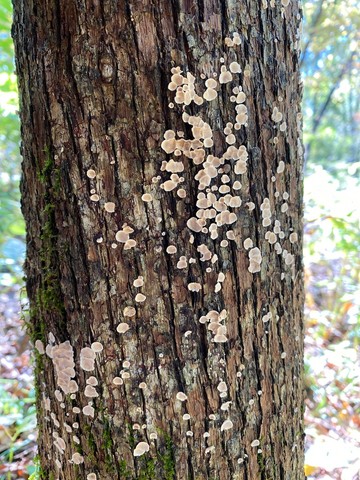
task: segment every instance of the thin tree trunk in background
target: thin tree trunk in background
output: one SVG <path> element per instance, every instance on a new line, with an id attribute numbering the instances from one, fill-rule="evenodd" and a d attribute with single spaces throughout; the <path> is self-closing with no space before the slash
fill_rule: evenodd
<path id="1" fill-rule="evenodd" d="M 30 304 L 30 330 L 37 349 L 36 377 L 41 469 L 43 479 L 142 479 L 297 480 L 303 478 L 303 349 L 302 208 L 300 83 L 298 65 L 299 2 L 215 0 L 14 0 L 14 35 L 21 102 L 23 173 L 22 204 L 27 226 L 27 288 Z"/>

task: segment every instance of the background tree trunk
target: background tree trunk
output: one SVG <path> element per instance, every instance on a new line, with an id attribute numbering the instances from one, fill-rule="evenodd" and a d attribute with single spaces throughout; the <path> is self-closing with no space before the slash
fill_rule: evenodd
<path id="1" fill-rule="evenodd" d="M 30 302 L 29 328 L 38 351 L 36 373 L 40 456 L 43 479 L 148 479 L 293 480 L 303 478 L 303 376 L 303 284 L 301 268 L 302 198 L 298 53 L 299 2 L 255 0 L 15 0 L 14 35 L 21 102 L 23 172 L 22 204 L 27 226 L 27 289 Z M 190 92 L 184 111 L 209 123 L 215 144 L 202 149 L 205 133 L 194 142 L 194 117 L 182 117 L 183 106 L 173 101 L 184 95 L 175 83 L 184 81 L 174 68 L 179 66 L 190 85 L 194 74 L 197 95 L 205 93 L 204 81 L 238 61 L 242 73 L 232 73 L 232 82 L 216 84 L 217 98 L 203 103 Z M 217 239 L 206 231 L 215 220 L 210 218 L 201 232 L 194 232 L 186 225 L 200 207 L 195 205 L 209 186 L 216 199 L 216 215 L 229 200 L 226 184 L 231 196 L 241 195 L 241 207 L 227 207 L 237 218 L 217 218 Z M 234 133 L 236 152 L 227 149 L 232 142 L 231 128 L 224 134 L 227 122 L 235 123 L 235 105 L 245 105 Z M 182 184 L 171 172 L 170 158 L 183 163 Z M 166 130 L 175 131 L 177 150 L 172 155 L 174 139 L 161 146 Z M 188 157 L 214 154 L 204 165 Z M 248 261 L 260 248 L 262 264 Z M 116 330 L 120 323 L 131 327 L 122 334 Z M 143 286 L 133 286 L 138 276 L 143 277 Z M 205 169 L 209 179 L 198 182 Z M 242 87 L 246 100 L 238 96 Z"/>

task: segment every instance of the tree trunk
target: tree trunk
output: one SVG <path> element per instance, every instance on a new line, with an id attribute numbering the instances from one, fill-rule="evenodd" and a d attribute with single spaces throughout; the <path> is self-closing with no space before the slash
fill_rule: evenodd
<path id="1" fill-rule="evenodd" d="M 23 173 L 22 206 L 27 226 L 27 258 L 25 267 L 30 308 L 29 328 L 37 351 L 36 372 L 40 462 L 43 479 L 142 479 L 297 480 L 303 478 L 303 348 L 302 209 L 300 84 L 298 66 L 299 2 L 213 0 L 14 0 L 14 35 L 21 102 Z"/>

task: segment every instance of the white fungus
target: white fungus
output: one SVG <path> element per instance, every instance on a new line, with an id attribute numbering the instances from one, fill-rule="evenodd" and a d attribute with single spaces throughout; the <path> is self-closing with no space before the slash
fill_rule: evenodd
<path id="1" fill-rule="evenodd" d="M 115 211 L 115 203 L 111 202 L 106 202 L 104 206 L 104 207 L 107 212 L 112 213 Z"/>
<path id="2" fill-rule="evenodd" d="M 146 442 L 139 442 L 136 446 L 133 454 L 136 458 L 136 456 L 141 456 L 147 452 L 148 452 L 150 448 L 148 443 Z"/>
<path id="3" fill-rule="evenodd" d="M 88 347 L 85 347 L 81 349 L 80 354 L 80 367 L 85 371 L 90 371 L 94 370 L 95 366 L 95 353 L 92 349 Z"/>
<path id="4" fill-rule="evenodd" d="M 284 161 L 281 160 L 278 165 L 277 170 L 277 172 L 278 174 L 283 173 L 285 169 L 285 165 Z"/>
<path id="5" fill-rule="evenodd" d="M 221 67 L 221 73 L 219 77 L 219 83 L 224 84 L 231 82 L 233 78 L 232 73 L 226 70 L 226 67 Z"/>
<path id="6" fill-rule="evenodd" d="M 84 415 L 87 416 L 94 417 L 94 412 L 95 412 L 94 408 L 90 405 L 85 406 L 82 410 Z"/>
<path id="7" fill-rule="evenodd" d="M 38 340 L 35 341 L 35 348 L 37 349 L 38 353 L 42 355 L 43 353 L 44 355 L 45 351 L 44 345 L 42 341 L 38 339 Z"/>
<path id="8" fill-rule="evenodd" d="M 226 383 L 223 381 L 221 381 L 217 387 L 217 390 L 220 392 L 226 392 L 228 388 L 227 387 Z"/>
<path id="9" fill-rule="evenodd" d="M 133 281 L 133 286 L 137 288 L 138 288 L 142 287 L 144 283 L 143 278 L 144 277 L 140 276 L 138 278 Z"/>
<path id="10" fill-rule="evenodd" d="M 240 63 L 233 61 L 235 62 L 230 63 L 229 68 L 232 73 L 239 73 L 241 72 L 241 68 L 239 64 Z"/>
<path id="11" fill-rule="evenodd" d="M 176 399 L 182 402 L 183 402 L 187 400 L 187 396 L 186 394 L 182 392 L 178 392 L 176 395 Z"/>
<path id="12" fill-rule="evenodd" d="M 152 195 L 150 193 L 146 193 L 142 195 L 141 199 L 145 202 L 151 202 L 153 199 Z"/>
<path id="13" fill-rule="evenodd" d="M 114 377 L 112 382 L 113 382 L 114 385 L 122 385 L 124 383 L 122 378 L 118 377 Z"/>
<path id="14" fill-rule="evenodd" d="M 96 177 L 96 172 L 92 169 L 88 169 L 90 170 L 87 170 L 86 174 L 88 178 L 92 179 Z"/>
<path id="15" fill-rule="evenodd" d="M 131 306 L 126 306 L 128 307 L 125 307 L 123 312 L 124 316 L 129 317 L 134 317 L 136 313 L 136 312 L 135 308 Z"/>
<path id="16" fill-rule="evenodd" d="M 89 398 L 94 398 L 99 396 L 99 395 L 95 388 L 91 385 L 87 385 L 84 392 L 84 395 Z"/>
<path id="17" fill-rule="evenodd" d="M 295 243 L 298 241 L 298 234 L 296 232 L 292 232 L 294 233 L 291 233 L 289 237 L 290 243 L 294 244 Z"/>
<path id="18" fill-rule="evenodd" d="M 253 247 L 253 242 L 251 238 L 246 238 L 248 239 L 245 239 L 243 244 L 245 249 L 247 250 Z"/>
<path id="19" fill-rule="evenodd" d="M 130 328 L 128 324 L 123 322 L 119 324 L 116 329 L 118 333 L 126 333 L 129 329 Z"/>
<path id="20" fill-rule="evenodd" d="M 233 428 L 233 423 L 230 419 L 226 419 L 228 420 L 225 420 L 221 426 L 221 431 L 226 431 Z"/>
<path id="21" fill-rule="evenodd" d="M 139 303 L 143 303 L 146 299 L 146 296 L 141 293 L 138 293 L 135 297 L 135 301 Z"/>
<path id="22" fill-rule="evenodd" d="M 215 99 L 218 95 L 217 91 L 212 88 L 207 88 L 207 89 L 204 93 L 203 98 L 207 101 L 211 101 Z"/>
<path id="23" fill-rule="evenodd" d="M 91 349 L 96 353 L 98 353 L 102 351 L 103 349 L 103 345 L 99 342 L 93 342 L 91 345 Z"/>
<path id="24" fill-rule="evenodd" d="M 202 288 L 201 284 L 200 284 L 196 282 L 192 282 L 188 284 L 188 290 L 192 292 L 199 292 Z"/>

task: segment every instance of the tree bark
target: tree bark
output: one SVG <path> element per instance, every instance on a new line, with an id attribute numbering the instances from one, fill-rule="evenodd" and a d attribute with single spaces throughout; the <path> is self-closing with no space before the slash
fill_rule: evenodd
<path id="1" fill-rule="evenodd" d="M 297 2 L 219 0 L 14 0 L 14 36 L 19 84 L 23 158 L 22 205 L 27 227 L 27 290 L 30 304 L 29 327 L 37 351 L 36 374 L 41 479 L 142 479 L 297 480 L 303 477 L 303 328 L 301 124 L 298 55 L 299 6 Z"/>

